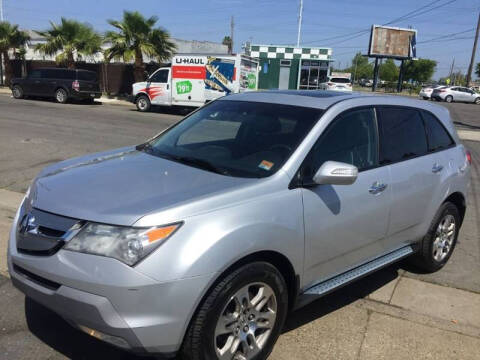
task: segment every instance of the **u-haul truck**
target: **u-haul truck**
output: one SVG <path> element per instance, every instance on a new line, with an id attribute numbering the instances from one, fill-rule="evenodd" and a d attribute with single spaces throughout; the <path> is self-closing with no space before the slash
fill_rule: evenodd
<path id="1" fill-rule="evenodd" d="M 177 55 L 173 57 L 171 67 L 158 68 L 146 81 L 133 84 L 132 89 L 132 101 L 136 104 L 138 111 L 150 111 L 151 105 L 199 107 L 212 100 L 231 93 L 258 90 L 258 61 L 245 55 Z"/>

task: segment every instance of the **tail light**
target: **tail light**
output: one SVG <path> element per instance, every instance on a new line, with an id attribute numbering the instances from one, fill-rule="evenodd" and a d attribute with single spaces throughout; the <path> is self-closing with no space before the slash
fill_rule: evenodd
<path id="1" fill-rule="evenodd" d="M 466 159 L 470 166 L 472 163 L 472 159 L 471 154 L 469 150 L 466 150 L 465 153 Z"/>
<path id="2" fill-rule="evenodd" d="M 349 87 L 352 87 L 352 83 L 347 83 L 348 88 Z"/>
<path id="3" fill-rule="evenodd" d="M 78 81 L 79 80 L 75 80 L 72 84 L 72 89 L 78 92 L 79 90 L 80 92 L 80 85 Z"/>
<path id="4" fill-rule="evenodd" d="M 441 89 L 437 91 L 444 93 L 442 92 L 446 92 L 446 90 L 445 89 Z"/>
<path id="5" fill-rule="evenodd" d="M 334 84 L 335 83 L 328 82 L 327 85 L 329 86 L 333 86 Z"/>

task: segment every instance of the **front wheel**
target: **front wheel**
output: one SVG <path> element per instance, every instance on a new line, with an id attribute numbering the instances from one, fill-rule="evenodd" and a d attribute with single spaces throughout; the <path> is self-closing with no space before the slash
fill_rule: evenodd
<path id="1" fill-rule="evenodd" d="M 480 97 L 477 97 L 475 100 L 475 104 L 480 105 Z"/>
<path id="2" fill-rule="evenodd" d="M 181 351 L 182 359 L 187 360 L 208 360 L 212 359 L 223 360 L 233 360 L 237 359 L 250 360 L 262 360 L 267 358 L 280 334 L 286 317 L 288 306 L 288 298 L 286 285 L 282 276 L 276 268 L 268 263 L 262 262 L 255 262 L 241 267 L 227 275 L 210 291 L 193 318 L 183 343 Z"/>
<path id="3" fill-rule="evenodd" d="M 64 104 L 66 103 L 68 99 L 68 95 L 65 89 L 61 88 L 60 88 L 56 90 L 55 94 L 55 98 L 56 102 Z"/>
<path id="4" fill-rule="evenodd" d="M 149 111 L 151 107 L 151 103 L 149 99 L 146 95 L 140 95 L 136 100 L 136 104 L 137 110 L 141 111 L 142 112 L 147 112 Z"/>
<path id="5" fill-rule="evenodd" d="M 21 86 L 19 85 L 14 85 L 12 88 L 12 94 L 15 99 L 20 99 L 24 98 L 24 92 Z"/>
<path id="6" fill-rule="evenodd" d="M 450 95 L 448 95 L 445 99 L 445 100 L 447 103 L 451 103 L 453 101 L 453 97 Z"/>
<path id="7" fill-rule="evenodd" d="M 425 100 L 429 100 L 429 97 L 425 96 L 423 96 L 424 101 Z"/>

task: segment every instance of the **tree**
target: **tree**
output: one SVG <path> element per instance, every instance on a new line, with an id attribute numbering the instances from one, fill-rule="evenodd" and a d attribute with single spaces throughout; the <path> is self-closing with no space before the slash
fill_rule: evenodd
<path id="1" fill-rule="evenodd" d="M 79 22 L 75 20 L 67 19 L 62 17 L 60 25 L 50 22 L 51 28 L 44 31 L 35 31 L 40 35 L 46 37 L 46 42 L 36 45 L 35 50 L 50 56 L 56 56 L 57 63 L 62 63 L 66 64 L 68 68 L 75 68 L 75 57 L 93 55 L 101 51 L 102 37 L 88 24 Z"/>
<path id="2" fill-rule="evenodd" d="M 9 55 L 9 51 L 12 50 L 14 57 L 17 56 L 17 52 L 22 50 L 27 43 L 29 42 L 30 38 L 27 32 L 20 30 L 18 26 L 5 21 L 0 23 L 0 53 L 3 57 L 5 64 L 5 76 L 6 84 L 10 86 L 10 81 L 13 76 L 13 67 Z"/>
<path id="3" fill-rule="evenodd" d="M 233 43 L 232 40 L 230 36 L 224 36 L 223 41 L 222 39 L 222 44 L 227 46 L 228 48 L 228 53 L 231 54 L 232 54 L 233 50 L 232 45 L 233 47 Z"/>
<path id="4" fill-rule="evenodd" d="M 405 62 L 404 67 L 404 79 L 408 81 L 409 80 L 415 82 L 423 83 L 429 81 L 434 74 L 437 63 L 436 61 L 427 59 L 420 59 L 416 60 L 409 60 Z"/>
<path id="5" fill-rule="evenodd" d="M 480 78 L 480 62 L 476 64 L 476 68 L 475 73 L 477 76 L 478 77 Z"/>
<path id="6" fill-rule="evenodd" d="M 124 11 L 122 21 L 108 20 L 109 24 L 118 29 L 118 32 L 112 31 L 108 31 L 105 35 L 105 42 L 111 44 L 110 48 L 106 50 L 105 54 L 107 62 L 113 59 L 122 59 L 127 62 L 128 61 L 134 60 L 134 73 L 135 81 L 139 82 L 144 80 L 144 71 L 143 54 L 154 57 L 160 62 L 168 60 L 172 57 L 176 49 L 176 45 L 171 39 L 168 31 L 162 28 L 153 28 L 158 20 L 155 15 L 147 19 L 143 15 L 136 11 L 132 12 Z"/>
<path id="7" fill-rule="evenodd" d="M 387 59 L 384 63 L 380 65 L 379 70 L 379 75 L 380 79 L 390 82 L 393 82 L 398 80 L 399 72 L 399 70 L 392 59 Z"/>
<path id="8" fill-rule="evenodd" d="M 352 66 L 347 70 L 352 73 L 352 75 L 355 79 L 353 80 L 364 79 L 371 79 L 373 76 L 373 65 L 369 62 L 367 57 L 362 56 L 361 52 L 357 52 L 352 61 Z"/>

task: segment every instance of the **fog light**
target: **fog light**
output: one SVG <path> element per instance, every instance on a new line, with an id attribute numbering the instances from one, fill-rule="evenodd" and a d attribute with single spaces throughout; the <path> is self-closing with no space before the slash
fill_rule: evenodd
<path id="1" fill-rule="evenodd" d="M 77 325 L 80 330 L 91 336 L 100 340 L 122 348 L 130 348 L 130 346 L 127 341 L 122 338 L 111 335 L 109 335 L 82 325 Z"/>

